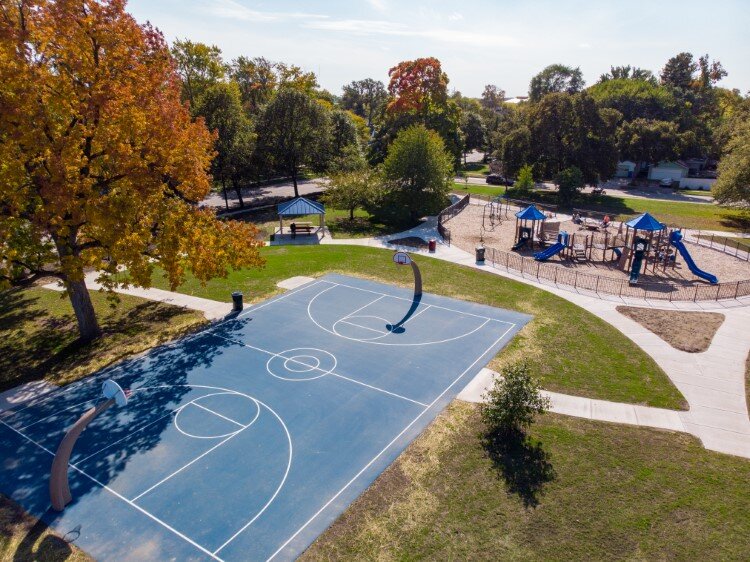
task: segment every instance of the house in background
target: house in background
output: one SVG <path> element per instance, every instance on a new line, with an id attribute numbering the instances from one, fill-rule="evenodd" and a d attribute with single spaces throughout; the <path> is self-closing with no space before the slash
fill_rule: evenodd
<path id="1" fill-rule="evenodd" d="M 687 177 L 689 172 L 689 167 L 685 164 L 679 161 L 663 161 L 650 167 L 647 176 L 649 180 L 658 181 L 666 179 L 671 179 L 675 182 L 680 182 L 682 179 Z"/>
<path id="2" fill-rule="evenodd" d="M 636 163 L 632 161 L 627 160 L 625 161 L 618 162 L 617 167 L 615 173 L 615 177 L 620 178 L 633 178 L 637 176 L 637 171 L 641 167 Z"/>

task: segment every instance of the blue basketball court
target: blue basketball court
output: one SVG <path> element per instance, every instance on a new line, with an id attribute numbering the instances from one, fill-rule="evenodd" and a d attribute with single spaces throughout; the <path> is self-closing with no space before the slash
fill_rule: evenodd
<path id="1" fill-rule="evenodd" d="M 372 482 L 511 338 L 531 319 L 528 315 L 428 294 L 415 302 L 410 290 L 339 275 L 329 275 L 247 309 L 239 316 L 120 364 L 0 415 L 0 491 L 55 527 L 58 532 L 100 560 L 293 560 Z M 77 442 L 69 468 L 73 502 L 60 514 L 50 510 L 47 485 L 53 455 L 67 427 L 99 400 L 101 383 L 109 377 L 132 391 L 128 405 L 110 408 L 93 421 Z"/>

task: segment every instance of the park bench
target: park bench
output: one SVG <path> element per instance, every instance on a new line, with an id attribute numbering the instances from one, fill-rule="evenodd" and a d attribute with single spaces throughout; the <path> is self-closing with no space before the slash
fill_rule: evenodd
<path id="1" fill-rule="evenodd" d="M 290 228 L 293 238 L 299 233 L 312 234 L 314 226 L 309 222 L 295 222 L 291 224 Z"/>

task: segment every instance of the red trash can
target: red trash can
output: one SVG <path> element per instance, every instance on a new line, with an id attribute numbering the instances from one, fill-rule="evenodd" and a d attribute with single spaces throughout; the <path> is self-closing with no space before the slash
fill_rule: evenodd
<path id="1" fill-rule="evenodd" d="M 429 239 L 428 244 L 428 246 L 429 252 L 434 253 L 436 250 L 436 239 Z"/>

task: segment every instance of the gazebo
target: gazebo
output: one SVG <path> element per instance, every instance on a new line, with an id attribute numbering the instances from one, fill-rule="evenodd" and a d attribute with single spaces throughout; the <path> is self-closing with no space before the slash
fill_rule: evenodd
<path id="1" fill-rule="evenodd" d="M 530 243 L 530 246 L 533 250 L 534 239 L 535 235 L 539 241 L 539 227 L 537 223 L 539 220 L 541 225 L 547 217 L 532 204 L 526 208 L 516 213 L 516 243 L 513 249 L 515 250 L 519 249 L 527 243 Z M 531 227 L 528 227 L 528 222 L 531 222 Z"/>
<path id="2" fill-rule="evenodd" d="M 323 204 L 302 197 L 298 197 L 290 201 L 277 205 L 278 213 L 280 224 L 279 233 L 280 235 L 284 233 L 283 221 L 285 217 L 297 217 L 315 215 L 319 215 L 319 225 L 316 232 L 324 228 L 325 209 Z M 293 235 L 300 232 L 313 233 L 313 226 L 311 222 L 292 221 L 289 232 Z"/>
<path id="3" fill-rule="evenodd" d="M 631 266 L 636 251 L 646 252 L 650 249 L 654 249 L 654 238 L 656 237 L 656 252 L 663 246 L 662 237 L 666 227 L 650 214 L 647 212 L 630 220 L 625 223 L 626 229 L 624 247 L 629 250 L 627 259 L 627 263 L 623 269 L 630 270 Z M 648 233 L 647 237 L 638 235 L 639 231 Z M 645 274 L 646 268 L 643 269 Z"/>

